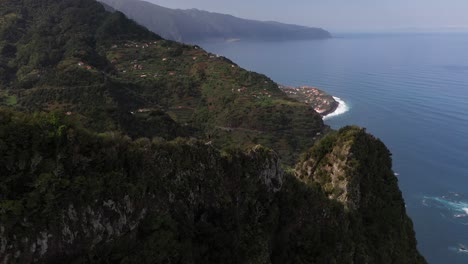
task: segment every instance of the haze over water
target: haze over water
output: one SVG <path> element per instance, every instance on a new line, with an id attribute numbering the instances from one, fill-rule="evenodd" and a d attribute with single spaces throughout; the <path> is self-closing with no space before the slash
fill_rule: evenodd
<path id="1" fill-rule="evenodd" d="M 370 132 L 383 140 L 393 154 L 394 170 L 398 175 L 409 215 L 413 219 L 421 252 L 431 264 L 468 263 L 468 251 L 464 253 L 463 248 L 468 249 L 468 34 L 343 34 L 329 40 L 315 41 L 268 43 L 202 43 L 201 46 L 209 51 L 228 57 L 243 67 L 267 75 L 280 84 L 299 86 L 304 85 L 316 86 L 345 101 L 350 110 L 344 114 L 327 119 L 326 123 L 336 129 L 349 124 L 355 124 L 366 128 Z"/>

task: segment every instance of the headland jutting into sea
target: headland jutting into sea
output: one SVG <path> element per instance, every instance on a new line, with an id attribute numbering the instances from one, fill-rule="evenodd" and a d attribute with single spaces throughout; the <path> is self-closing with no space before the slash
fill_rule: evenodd
<path id="1" fill-rule="evenodd" d="M 348 111 L 349 109 L 348 105 L 340 98 L 331 95 L 317 88 L 308 86 L 293 87 L 287 86 L 279 86 L 288 96 L 294 99 L 304 103 L 308 104 L 318 113 L 322 116 L 324 120 L 328 119 L 332 117 L 340 115 Z"/>

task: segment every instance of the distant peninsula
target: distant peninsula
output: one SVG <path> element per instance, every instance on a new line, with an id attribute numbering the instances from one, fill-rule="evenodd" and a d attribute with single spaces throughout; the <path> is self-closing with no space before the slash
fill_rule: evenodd
<path id="1" fill-rule="evenodd" d="M 242 40 L 261 41 L 276 41 L 299 40 L 326 39 L 333 36 L 325 29 L 294 25 L 270 21 L 259 21 L 239 18 L 229 15 L 204 11 L 196 9 L 191 9 L 187 10 L 166 8 L 158 5 L 138 0 L 98 0 L 107 5 L 110 12 L 113 9 L 118 10 L 145 27 L 166 39 L 188 43 L 194 43 L 213 40 L 222 41 Z"/>
<path id="2" fill-rule="evenodd" d="M 323 116 L 325 116 L 332 113 L 338 108 L 339 104 L 334 98 L 334 97 L 319 89 L 314 87 L 305 86 L 295 87 L 283 86 L 279 86 L 289 97 L 301 102 L 308 104 L 318 113 Z"/>

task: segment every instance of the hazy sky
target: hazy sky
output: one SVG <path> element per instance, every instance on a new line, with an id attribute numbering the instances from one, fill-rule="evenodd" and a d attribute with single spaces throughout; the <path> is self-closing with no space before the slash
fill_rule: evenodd
<path id="1" fill-rule="evenodd" d="M 435 29 L 451 27 L 468 29 L 468 0 L 288 0 L 170 0 L 145 0 L 164 6 L 174 8 L 196 8 L 209 11 L 231 14 L 239 17 L 263 20 L 270 20 L 312 26 L 317 26 L 337 31 L 356 30 L 371 31 L 407 29 L 419 28 L 426 29 Z"/>

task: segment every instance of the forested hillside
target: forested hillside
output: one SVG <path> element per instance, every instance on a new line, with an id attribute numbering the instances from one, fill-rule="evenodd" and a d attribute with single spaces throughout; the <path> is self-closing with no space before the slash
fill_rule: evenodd
<path id="1" fill-rule="evenodd" d="M 16 1 L 8 0 L 1 6 L 0 48 L 3 54 L 0 63 L 3 104 L 30 111 L 62 110 L 84 120 L 88 127 L 96 131 L 121 130 L 134 137 L 144 136 L 149 137 L 159 136 L 168 139 L 178 136 L 195 136 L 206 139 L 218 147 L 263 144 L 284 154 L 284 160 L 291 164 L 300 152 L 312 144 L 317 133 L 321 133 L 324 128 L 321 117 L 306 105 L 290 99 L 279 89 L 277 84 L 265 76 L 242 69 L 228 59 L 210 54 L 195 46 L 189 46 L 165 40 L 125 18 L 122 13 L 107 13 L 100 4 L 91 0 L 68 1 Z M 159 124 L 158 128 L 147 124 Z"/>
<path id="2" fill-rule="evenodd" d="M 0 111 L 0 191 L 0 262 L 5 263 L 30 263 L 38 260 L 47 263 L 299 263 L 425 263 L 418 253 L 411 222 L 406 215 L 403 201 L 391 169 L 390 154 L 382 143 L 358 128 L 349 127 L 329 135 L 303 156 L 295 173 L 282 171 L 277 153 L 259 146 L 243 151 L 232 149 L 221 152 L 196 140 L 179 139 L 174 141 L 139 139 L 134 141 L 118 132 L 97 134 L 86 130 L 69 116 L 57 113 L 31 115 Z"/>

